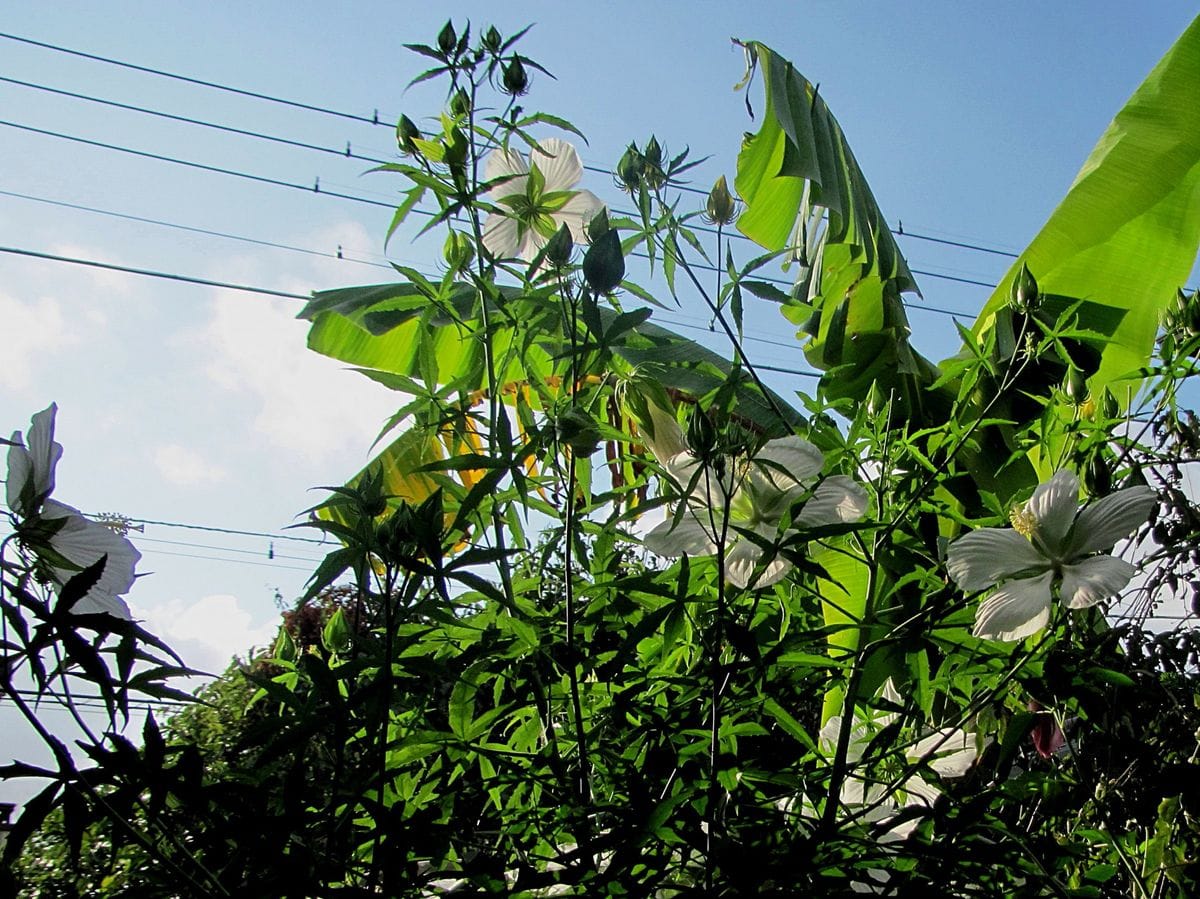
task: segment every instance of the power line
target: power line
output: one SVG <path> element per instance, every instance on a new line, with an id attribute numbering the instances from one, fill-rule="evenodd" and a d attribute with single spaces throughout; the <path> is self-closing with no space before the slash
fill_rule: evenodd
<path id="1" fill-rule="evenodd" d="M 264 556 L 271 560 L 281 559 L 286 560 L 319 563 L 322 558 L 280 554 L 269 548 L 265 553 L 262 549 L 244 549 L 236 547 L 155 538 L 138 535 L 135 539 L 139 546 L 150 543 L 196 549 L 235 553 L 254 556 Z"/>
<path id="2" fill-rule="evenodd" d="M 231 558 L 154 549 L 148 548 L 148 552 L 169 556 L 235 564 L 250 565 L 260 567 L 269 567 L 275 569 L 289 570 L 305 572 L 311 572 L 313 568 L 279 564 L 269 561 L 263 561 Z"/>
<path id="3" fill-rule="evenodd" d="M 102 98 L 87 94 L 82 94 L 0 75 L 0 82 L 7 83 L 101 105 L 177 122 L 194 125 L 222 132 L 280 144 L 292 147 L 360 161 L 382 164 L 392 161 L 363 155 L 353 152 L 349 143 L 343 150 L 223 124 Z"/>
<path id="4" fill-rule="evenodd" d="M 304 295 L 227 282 L 223 282 L 159 271 L 117 265 L 109 263 L 23 249 L 0 246 L 0 252 L 51 261 L 75 264 L 147 277 L 253 293 L 307 301 L 312 299 L 311 295 Z M 771 370 L 803 377 L 820 376 L 808 371 L 773 367 Z M 769 343 L 796 350 L 801 348 L 747 335 L 746 340 Z M 681 326 L 706 331 L 710 330 L 700 326 L 675 323 Z"/>
<path id="5" fill-rule="evenodd" d="M 120 516 L 123 520 L 136 524 L 191 530 L 229 535 L 258 537 L 276 540 L 318 545 L 326 545 L 327 541 L 319 539 L 300 537 L 287 534 L 263 532 L 189 523 L 154 520 L 132 517 Z"/>
<path id="6" fill-rule="evenodd" d="M 4 120 L 0 120 L 1 126 L 134 156 L 178 165 L 269 185 L 288 188 L 393 210 L 397 204 L 333 191 L 321 190 L 318 178 L 311 186 L 225 168 L 108 143 Z"/>
<path id="7" fill-rule="evenodd" d="M 290 107 L 356 121 L 371 125 L 392 126 L 380 121 L 378 110 L 374 110 L 372 117 L 368 117 L 249 90 L 127 62 L 7 33 L 0 33 L 1 38 L 131 70 L 205 87 L 237 95 L 283 105 Z"/>
<path id="8" fill-rule="evenodd" d="M 148 277 L 277 297 L 307 301 L 312 299 L 311 295 L 305 295 L 264 288 L 219 281 L 152 270 L 142 269 L 97 261 L 53 254 L 18 248 L 0 246 L 0 253 L 4 253 L 66 263 Z"/>
<path id="9" fill-rule="evenodd" d="M 6 33 L 0 33 L 1 38 L 35 46 L 45 49 L 149 74 L 303 110 L 359 122 L 377 127 L 393 128 L 390 120 L 381 120 L 377 108 L 370 118 L 358 114 L 192 77 Z M 0 78 L 7 82 L 139 112 L 327 153 L 379 163 L 385 160 L 353 154 L 349 146 L 343 151 L 175 115 L 159 111 L 61 90 L 10 78 Z M 1008 258 L 1018 258 L 1019 254 L 977 243 L 947 239 L 904 229 L 903 222 L 898 220 L 895 235 Z M 929 272 L 918 272 L 929 277 L 940 277 L 980 286 L 995 286 L 967 279 L 956 279 Z M 612 176 L 612 170 L 600 166 L 584 165 L 586 171 Z M 708 191 L 686 185 L 675 185 L 679 190 L 699 195 L 707 195 Z M 735 233 L 730 236 L 745 237 Z"/>
<path id="10" fill-rule="evenodd" d="M 27 125 L 0 119 L 0 125 L 40 135 L 191 168 L 274 186 L 288 188 L 383 208 L 395 209 L 396 203 L 321 188 L 318 177 L 311 186 L 185 159 L 175 156 L 160 154 Z M 994 288 L 995 284 L 926 270 L 910 269 L 915 274 L 975 286 Z M 966 317 L 972 314 L 936 307 L 920 305 L 913 307 L 937 314 Z M 717 266 L 698 262 L 694 267 L 708 271 L 718 271 Z M 769 282 L 787 285 L 791 282 L 776 278 L 762 278 Z M 413 213 L 431 217 L 435 213 L 415 208 Z M 743 235 L 735 233 L 730 235 L 743 240 L 750 240 Z M 614 211 L 623 215 L 631 214 L 614 207 Z M 697 227 L 698 230 L 715 233 L 712 229 Z M 239 132 L 245 134 L 254 134 L 250 132 Z"/>
<path id="11" fill-rule="evenodd" d="M 0 190 L 0 195 L 98 215 L 192 233 L 325 258 L 341 260 L 356 264 L 392 270 L 392 266 L 385 262 L 375 262 L 365 259 L 356 258 L 343 252 L 335 253 L 290 245 L 268 240 L 141 216 L 12 191 Z"/>
<path id="12" fill-rule="evenodd" d="M 395 271 L 390 263 L 378 263 L 342 255 L 214 230 L 195 227 L 168 221 L 140 216 L 11 191 L 0 190 L 0 196 L 7 196 L 48 205 L 172 229 L 241 242 L 320 257 L 343 260 L 362 265 Z M 795 344 L 788 344 L 754 336 L 754 332 L 748 331 L 745 339 L 795 350 Z M 708 331 L 714 330 L 693 324 L 677 323 L 682 327 Z"/>

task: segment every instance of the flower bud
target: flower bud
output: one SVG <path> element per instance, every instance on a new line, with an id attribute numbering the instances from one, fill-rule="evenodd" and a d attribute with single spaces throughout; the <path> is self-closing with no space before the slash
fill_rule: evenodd
<path id="1" fill-rule="evenodd" d="M 598 211 L 588 222 L 586 226 L 587 236 L 590 242 L 594 242 L 610 230 L 610 226 L 606 207 L 601 206 Z"/>
<path id="2" fill-rule="evenodd" d="M 706 208 L 708 220 L 715 224 L 722 225 L 731 223 L 736 218 L 736 204 L 728 189 L 725 176 L 720 176 L 714 185 L 707 198 Z"/>
<path id="3" fill-rule="evenodd" d="M 1087 399 L 1088 391 L 1086 379 L 1078 369 L 1072 365 L 1064 378 L 1062 389 L 1070 401 L 1075 405 L 1081 405 Z"/>
<path id="4" fill-rule="evenodd" d="M 1200 335 L 1200 291 L 1192 293 L 1185 301 L 1184 308 L 1183 322 L 1185 327 L 1191 336 Z"/>
<path id="5" fill-rule="evenodd" d="M 452 271 L 457 271 L 467 267 L 474 258 L 474 246 L 470 238 L 464 232 L 451 231 L 447 236 L 443 249 L 443 256 Z"/>
<path id="6" fill-rule="evenodd" d="M 453 95 L 450 102 L 449 107 L 451 113 L 455 118 L 460 119 L 466 118 L 471 110 L 471 104 L 469 95 L 463 88 L 459 88 Z"/>
<path id="7" fill-rule="evenodd" d="M 502 43 L 502 36 L 494 25 L 489 27 L 482 37 L 481 42 L 484 49 L 492 53 L 497 53 Z"/>
<path id="8" fill-rule="evenodd" d="M 644 160 L 644 170 L 643 175 L 647 187 L 652 190 L 660 187 L 666 182 L 666 174 L 663 168 L 663 150 L 653 135 L 647 144 L 643 154 Z"/>
<path id="9" fill-rule="evenodd" d="M 514 97 L 523 95 L 528 92 L 529 78 L 519 56 L 514 55 L 504 68 L 502 78 L 502 88 L 504 92 Z"/>
<path id="10" fill-rule="evenodd" d="M 284 661 L 294 661 L 297 655 L 297 651 L 295 643 L 286 628 L 281 628 L 272 652 L 272 657 Z"/>
<path id="11" fill-rule="evenodd" d="M 583 272 L 589 286 L 595 293 L 610 293 L 621 283 L 625 272 L 625 263 L 618 232 L 614 229 L 610 229 L 593 242 L 585 255 L 582 265 Z"/>
<path id="12" fill-rule="evenodd" d="M 415 141 L 421 137 L 421 130 L 405 115 L 401 115 L 396 128 L 396 138 L 399 149 L 405 155 L 413 155 L 419 152 Z"/>
<path id="13" fill-rule="evenodd" d="M 338 607 L 325 625 L 322 632 L 322 643 L 326 650 L 332 653 L 340 653 L 349 648 L 352 637 L 350 625 L 343 610 Z"/>
<path id="14" fill-rule="evenodd" d="M 547 264 L 554 268 L 561 268 L 569 263 L 573 246 L 573 239 L 569 227 L 564 223 L 546 244 L 544 251 L 544 257 Z"/>
<path id="15" fill-rule="evenodd" d="M 599 427 L 593 418 L 585 411 L 577 406 L 573 406 L 555 420 L 556 438 L 563 444 L 569 446 L 574 454 L 583 457 L 591 455 L 597 449 L 600 439 Z"/>
<path id="16" fill-rule="evenodd" d="M 693 411 L 689 421 L 687 443 L 696 456 L 702 460 L 710 459 L 716 447 L 717 437 L 717 432 L 707 413 L 697 406 Z"/>
<path id="17" fill-rule="evenodd" d="M 1020 271 L 1014 279 L 1010 288 L 1010 305 L 1019 312 L 1028 313 L 1036 309 L 1038 305 L 1039 295 L 1037 283 L 1027 265 L 1023 263 Z"/>
<path id="18" fill-rule="evenodd" d="M 1103 392 L 1103 396 L 1101 406 L 1101 411 L 1105 418 L 1111 419 L 1118 415 L 1120 411 L 1120 407 L 1112 393 L 1106 387 Z"/>
<path id="19" fill-rule="evenodd" d="M 458 40 L 457 35 L 451 21 L 447 22 L 439 34 L 437 40 L 438 45 L 443 54 L 449 55 L 454 49 Z"/>
<path id="20" fill-rule="evenodd" d="M 630 144 L 618 163 L 616 171 L 616 177 L 625 190 L 632 191 L 640 185 L 645 169 L 645 160 L 643 156 L 638 150 L 635 144 Z"/>
<path id="21" fill-rule="evenodd" d="M 1112 475 L 1110 467 L 1102 457 L 1094 455 L 1084 472 L 1084 482 L 1089 494 L 1095 497 L 1102 497 L 1108 495 L 1112 489 Z"/>

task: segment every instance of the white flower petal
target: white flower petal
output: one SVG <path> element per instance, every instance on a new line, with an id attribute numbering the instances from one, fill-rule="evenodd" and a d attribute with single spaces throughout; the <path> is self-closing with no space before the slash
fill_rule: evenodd
<path id="1" fill-rule="evenodd" d="M 1008 641 L 1023 639 L 1043 628 L 1048 623 L 1051 600 L 1050 586 L 1053 578 L 1053 572 L 1048 571 L 1040 576 L 1012 580 L 982 603 L 977 611 L 973 633 L 978 637 Z"/>
<path id="2" fill-rule="evenodd" d="M 918 776 L 914 775 L 905 781 L 902 788 L 905 795 L 905 805 L 921 805 L 932 808 L 936 802 L 942 791 Z M 912 822 L 914 828 L 918 821 L 914 818 Z"/>
<path id="3" fill-rule="evenodd" d="M 1118 491 L 1089 505 L 1079 513 L 1064 556 L 1070 558 L 1087 555 L 1093 552 L 1111 550 L 1116 542 L 1130 535 L 1146 522 L 1157 500 L 1157 494 L 1148 485 Z"/>
<path id="4" fill-rule="evenodd" d="M 795 524 L 802 527 L 819 527 L 832 524 L 855 522 L 862 518 L 868 508 L 868 497 L 864 489 L 851 478 L 839 474 L 827 478 L 820 483 L 795 520 Z"/>
<path id="5" fill-rule="evenodd" d="M 22 444 L 22 434 L 18 431 L 13 433 L 7 455 L 6 503 L 11 511 L 20 516 L 27 516 L 31 510 L 27 509 L 21 498 L 25 485 L 32 481 L 34 468 L 30 451 Z"/>
<path id="6" fill-rule="evenodd" d="M 1037 536 L 1053 554 L 1062 551 L 1078 510 L 1079 483 L 1074 473 L 1064 469 L 1056 472 L 1050 480 L 1039 485 L 1035 490 L 1026 509 L 1037 521 Z"/>
<path id="7" fill-rule="evenodd" d="M 131 616 L 126 605 L 119 597 L 130 589 L 135 579 L 135 569 L 141 555 L 128 540 L 103 524 L 85 518 L 75 509 L 50 499 L 43 508 L 42 517 L 50 521 L 65 519 L 63 525 L 49 540 L 51 547 L 62 556 L 82 569 L 94 564 L 103 556 L 107 557 L 99 582 L 71 609 L 74 613 L 107 612 L 129 620 Z M 54 573 L 60 587 L 78 571 L 55 568 Z"/>
<path id="8" fill-rule="evenodd" d="M 984 528 L 965 534 L 950 545 L 947 552 L 947 570 L 951 578 L 963 589 L 969 591 L 980 590 L 1016 575 L 1032 571 L 1044 570 L 1049 567 L 1049 561 L 1021 535 L 1010 529 Z"/>
<path id="9" fill-rule="evenodd" d="M 751 579 L 755 569 L 761 560 L 763 553 L 762 549 L 748 540 L 738 539 L 726 555 L 725 562 L 725 576 L 730 583 L 739 588 L 745 588 L 751 583 Z"/>
<path id="10" fill-rule="evenodd" d="M 665 466 L 668 460 L 688 451 L 682 430 L 675 416 L 651 400 L 647 400 L 646 404 L 650 419 L 650 428 L 643 428 L 643 439 L 657 460 Z M 651 428 L 653 433 L 648 433 Z"/>
<path id="11" fill-rule="evenodd" d="M 518 224 L 515 219 L 499 213 L 491 213 L 486 220 L 483 229 L 482 240 L 485 247 L 495 259 L 505 259 L 517 257 L 521 249 L 521 243 Z"/>
<path id="12" fill-rule="evenodd" d="M 727 581 L 740 588 L 752 587 L 760 589 L 773 585 L 783 578 L 792 567 L 792 563 L 781 556 L 777 555 L 764 567 L 757 578 L 752 578 L 754 571 L 760 565 L 764 552 L 758 545 L 745 538 L 739 538 L 734 543 L 725 558 L 725 570 Z M 757 529 L 761 536 L 771 539 L 775 537 L 775 532 L 765 527 Z"/>
<path id="13" fill-rule="evenodd" d="M 1060 592 L 1061 601 L 1068 608 L 1076 609 L 1089 607 L 1102 600 L 1118 595 L 1125 587 L 1136 572 L 1136 568 L 1124 560 L 1107 555 L 1101 555 L 1085 559 L 1077 563 L 1063 566 L 1063 577 Z"/>
<path id="14" fill-rule="evenodd" d="M 710 555 L 716 552 L 717 546 L 704 525 L 690 511 L 685 513 L 676 525 L 671 519 L 662 522 L 649 532 L 644 539 L 644 544 L 652 553 L 668 558 L 676 558 L 685 554 L 692 555 Z"/>
<path id="15" fill-rule="evenodd" d="M 962 777 L 974 763 L 977 757 L 975 736 L 956 728 L 945 728 L 919 741 L 909 749 L 907 754 L 911 760 L 927 760 L 930 768 L 944 778 Z"/>
<path id="16" fill-rule="evenodd" d="M 64 449 L 54 439 L 56 404 L 52 403 L 49 407 L 32 416 L 24 444 L 20 446 L 13 445 L 9 447 L 6 492 L 7 505 L 16 514 L 26 516 L 34 514 L 43 500 L 52 493 L 55 486 L 55 469 Z M 13 434 L 14 444 L 22 441 L 19 432 Z M 30 507 L 26 508 L 22 499 L 23 495 L 30 500 Z"/>
<path id="17" fill-rule="evenodd" d="M 520 152 L 510 149 L 493 151 L 488 157 L 485 163 L 484 175 L 485 181 L 490 182 L 503 177 L 513 175 L 524 176 L 528 174 L 530 168 Z M 489 197 L 494 200 L 508 195 L 525 193 L 527 182 L 526 177 L 516 177 L 496 186 L 489 191 Z"/>
<path id="18" fill-rule="evenodd" d="M 551 215 L 557 225 L 567 224 L 575 244 L 587 244 L 587 227 L 593 219 L 606 205 L 592 191 L 580 190 L 565 203 L 561 209 Z"/>
<path id="19" fill-rule="evenodd" d="M 544 176 L 546 192 L 570 190 L 576 186 L 582 177 L 583 169 L 581 161 L 575 147 L 568 142 L 559 138 L 549 138 L 539 142 L 539 147 L 531 152 L 531 162 L 537 166 Z"/>
<path id="20" fill-rule="evenodd" d="M 818 448 L 808 441 L 794 435 L 768 441 L 753 458 L 754 471 L 759 474 L 777 490 L 788 490 L 798 483 L 810 481 L 819 475 L 824 463 L 823 455 Z"/>

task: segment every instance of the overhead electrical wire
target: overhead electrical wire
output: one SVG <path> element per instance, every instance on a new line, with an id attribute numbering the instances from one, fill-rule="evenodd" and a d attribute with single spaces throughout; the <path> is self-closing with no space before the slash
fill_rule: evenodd
<path id="1" fill-rule="evenodd" d="M 329 252 L 221 231 L 193 226 L 152 218 L 12 191 L 0 190 L 0 196 L 4 196 L 128 221 L 245 243 L 260 246 L 390 270 L 394 270 L 388 262 L 373 262 L 367 259 L 358 258 L 345 252 Z"/>
<path id="2" fill-rule="evenodd" d="M 0 31 L 0 38 L 105 64 L 284 106 L 366 124 L 375 127 L 394 128 L 393 117 L 381 117 L 376 107 L 370 117 L 346 111 L 281 97 L 274 95 L 129 62 Z M 1010 258 L 1017 258 L 1018 254 L 978 243 L 944 238 L 904 229 L 902 221 L 898 221 L 896 235 L 963 249 Z M 700 195 L 706 195 L 708 191 L 686 185 L 677 185 L 678 189 Z M 611 171 L 599 166 L 585 164 L 584 169 L 600 174 L 611 175 Z M 9 79 L 3 79 L 33 87 L 41 86 Z M 328 148 L 318 148 L 324 152 L 339 152 Z M 939 275 L 932 273 L 921 273 L 935 278 Z M 71 95 L 86 99 L 84 95 Z"/>
<path id="3" fill-rule="evenodd" d="M 13 247 L 0 246 L 0 254 L 7 254 L 119 272 L 134 275 L 216 288 L 305 301 L 311 300 L 312 296 L 264 288 L 154 270 L 137 268 L 98 261 Z M 813 372 L 780 368 L 779 372 L 804 377 L 820 376 Z M 791 349 L 800 348 L 762 338 L 746 336 L 747 341 L 764 342 Z M 679 322 L 672 322 L 679 326 L 705 331 L 711 329 Z"/>
<path id="4" fill-rule="evenodd" d="M 130 104 L 0 75 L 1 82 L 156 117 L 340 157 L 378 164 L 394 161 L 355 152 L 348 141 L 344 150 L 250 130 Z M 125 65 L 138 70 L 246 95 L 258 99 L 356 120 L 391 129 L 391 123 L 377 118 L 369 120 L 351 113 L 341 112 L 229 86 L 196 80 L 188 77 L 142 67 L 34 41 L 26 41 L 36 45 L 118 65 Z M 904 229 L 901 220 L 896 231 L 897 235 L 948 246 L 1017 259 L 1017 253 L 959 240 L 953 240 Z M 675 184 L 676 189 L 699 195 L 707 195 L 708 191 L 683 184 Z M 612 176 L 609 169 L 593 165 L 583 165 L 586 171 Z M 969 279 L 956 279 L 930 272 L 920 273 L 932 277 L 943 277 L 969 284 L 988 285 Z M 715 233 L 715 228 L 694 225 L 696 230 Z M 731 232 L 729 236 L 739 239 L 748 239 L 739 233 Z M 0 34 L 0 38 L 24 40 L 11 35 Z M 632 213 L 616 210 L 626 215 Z"/>
<path id="5" fill-rule="evenodd" d="M 396 203 L 378 200 L 320 188 L 319 179 L 311 186 L 207 164 L 81 137 L 0 119 L 0 126 L 8 127 L 45 136 L 132 155 L 274 186 L 287 188 L 394 210 Z M 995 287 L 987 283 L 934 272 L 912 269 L 915 274 L 984 287 Z M 968 317 L 973 313 L 966 313 L 904 300 L 906 306 L 937 314 Z M 760 280 L 786 285 L 791 283 L 783 279 L 765 277 Z M 707 271 L 717 271 L 716 267 L 709 264 L 695 264 L 696 268 Z M 416 209 L 413 214 L 432 216 L 432 212 Z"/>
<path id="6" fill-rule="evenodd" d="M 82 51 L 7 33 L 0 33 L 0 38 L 131 70 L 192 84 L 250 98 L 266 101 L 290 107 L 356 121 L 370 125 L 383 125 L 391 127 L 386 121 L 381 121 L 377 110 L 369 117 L 302 102 L 291 100 L 198 78 L 188 76 Z"/>
<path id="7" fill-rule="evenodd" d="M 209 236 L 324 258 L 342 260 L 362 265 L 394 271 L 393 264 L 356 258 L 343 252 L 335 253 L 259 239 L 237 234 L 190 226 L 164 220 L 145 217 L 6 190 L 0 190 L 0 195 L 113 218 Z M 755 331 L 747 330 L 745 339 L 795 350 L 796 344 L 787 344 L 756 335 Z M 709 332 L 714 328 L 693 324 L 669 322 L 680 326 Z M 664 317 L 658 321 L 668 322 Z"/>

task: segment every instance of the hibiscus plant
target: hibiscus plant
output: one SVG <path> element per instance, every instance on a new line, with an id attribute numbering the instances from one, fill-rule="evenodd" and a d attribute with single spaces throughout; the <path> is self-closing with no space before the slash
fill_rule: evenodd
<path id="1" fill-rule="evenodd" d="M 315 508 L 305 523 L 335 540 L 293 616 L 340 589 L 306 640 L 287 627 L 269 656 L 230 675 L 250 682 L 252 722 L 214 765 L 180 732 L 166 742 L 150 720 L 141 750 L 115 732 L 88 745 L 99 774 L 77 770 L 66 751 L 58 773 L 8 767 L 5 775 L 47 775 L 52 787 L 25 810 L 9 858 L 54 805 L 68 834 L 107 820 L 112 840 L 142 851 L 147 895 L 682 895 L 1187 896 L 1199 847 L 1195 640 L 1155 636 L 1144 625 L 1153 607 L 1192 588 L 1200 515 L 1186 494 L 1181 459 L 1200 439 L 1179 397 L 1200 356 L 1200 298 L 1178 293 L 1200 247 L 1200 19 L 1119 113 L 1061 206 L 961 335 L 961 352 L 937 364 L 921 355 L 905 310 L 919 288 L 835 118 L 813 84 L 762 43 L 742 42 L 758 128 L 708 193 L 690 187 L 697 163 L 650 136 L 611 162 L 612 188 L 581 165 L 578 129 L 557 114 L 527 111 L 536 64 L 514 37 L 447 24 L 432 44 L 411 44 L 448 88 L 440 117 L 400 118 L 396 160 L 380 167 L 403 191 L 389 234 L 444 233 L 444 261 L 437 276 L 399 265 L 400 282 L 318 292 L 303 310 L 311 346 L 396 391 L 397 407 L 377 458 Z M 89 677 L 121 712 L 130 686 L 154 688 L 165 667 L 122 603 L 138 556 L 125 539 L 50 497 L 57 454 L 51 406 L 10 443 L 8 501 L 14 527 L 4 564 L 5 657 L 28 665 L 38 695 L 55 695 L 54 679 Z M 818 379 L 812 392 L 783 396 L 742 340 L 747 309 L 757 302 L 786 318 Z M 725 342 L 713 350 L 654 322 L 661 308 L 702 307 Z M 69 655 L 39 668 L 38 655 L 60 645 Z M 1139 709 L 1153 734 L 1134 738 Z"/>

